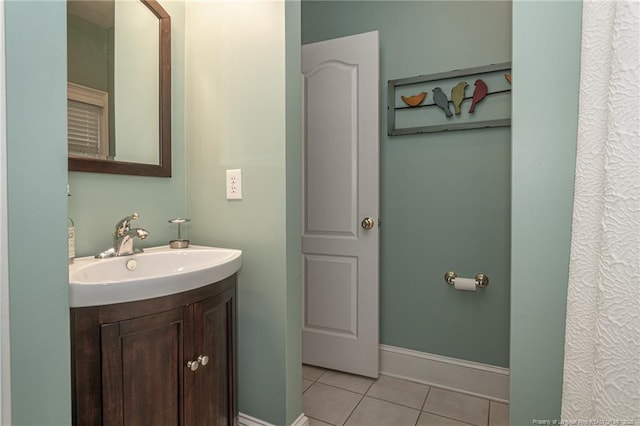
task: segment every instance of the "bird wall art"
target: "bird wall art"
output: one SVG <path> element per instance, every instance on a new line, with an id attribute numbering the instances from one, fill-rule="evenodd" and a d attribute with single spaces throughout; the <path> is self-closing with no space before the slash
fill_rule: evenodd
<path id="1" fill-rule="evenodd" d="M 510 126 L 512 80 L 511 63 L 505 62 L 430 74 L 418 75 L 388 81 L 389 94 L 387 98 L 388 136 L 428 133 L 447 131 Z M 475 112 L 481 102 L 481 113 Z M 474 86 L 472 91 L 468 86 Z"/>
<path id="2" fill-rule="evenodd" d="M 451 93 L 451 98 L 454 108 L 454 113 L 460 116 L 461 112 L 460 106 L 465 97 L 465 90 L 468 85 L 467 81 L 462 81 L 452 88 Z"/>
<path id="3" fill-rule="evenodd" d="M 424 92 L 419 92 L 421 93 L 411 96 L 401 96 L 401 98 L 407 105 L 411 107 L 415 107 L 421 104 L 424 100 L 428 93 Z"/>
<path id="4" fill-rule="evenodd" d="M 461 105 L 467 99 L 471 99 L 471 105 L 468 113 L 474 113 L 477 105 L 488 95 L 493 93 L 489 93 L 487 85 L 483 79 L 477 79 L 474 84 L 475 88 L 472 96 L 466 97 L 466 88 L 470 85 L 465 81 L 461 81 L 454 86 L 451 90 L 451 100 L 448 99 L 446 95 L 440 87 L 436 87 L 432 90 L 434 99 L 433 103 L 422 105 L 428 94 L 423 91 L 415 95 L 407 96 L 400 96 L 403 102 L 410 107 L 427 106 L 438 106 L 445 114 L 447 118 L 453 116 L 450 109 L 449 104 L 453 104 L 455 116 L 458 116 L 462 114 Z M 511 74 L 504 74 L 505 79 L 511 83 Z M 501 93 L 510 90 L 500 90 L 494 93 Z"/>
<path id="5" fill-rule="evenodd" d="M 469 110 L 469 113 L 474 113 L 476 105 L 486 97 L 488 90 L 486 83 L 481 79 L 477 79 L 475 82 L 475 88 L 472 100 L 472 104 Z"/>
<path id="6" fill-rule="evenodd" d="M 449 108 L 449 102 L 446 96 L 439 86 L 433 89 L 433 93 L 434 103 L 445 112 L 446 117 L 450 117 L 453 115 Z"/>

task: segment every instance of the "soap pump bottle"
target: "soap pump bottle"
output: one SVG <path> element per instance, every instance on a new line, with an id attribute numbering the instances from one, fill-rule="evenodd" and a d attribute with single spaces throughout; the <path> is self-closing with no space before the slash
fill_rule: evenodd
<path id="1" fill-rule="evenodd" d="M 185 223 L 190 222 L 191 219 L 178 217 L 173 219 L 169 220 L 169 223 L 176 224 L 178 225 L 178 239 L 170 241 L 170 248 L 175 249 L 181 249 L 189 247 L 189 239 L 182 239 L 181 225 Z"/>
<path id="2" fill-rule="evenodd" d="M 68 263 L 71 264 L 74 262 L 75 256 L 75 231 L 74 222 L 69 216 L 67 220 L 68 228 Z M 67 185 L 67 194 L 69 198 L 71 196 L 70 192 L 69 185 Z"/>

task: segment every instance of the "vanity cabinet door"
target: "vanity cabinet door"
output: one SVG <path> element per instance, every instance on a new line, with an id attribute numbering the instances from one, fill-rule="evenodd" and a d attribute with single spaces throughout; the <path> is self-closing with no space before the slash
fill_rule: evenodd
<path id="1" fill-rule="evenodd" d="M 101 325 L 103 425 L 184 425 L 183 384 L 183 354 L 192 348 L 185 347 L 184 334 L 184 307 L 168 311 L 128 320 Z"/>
<path id="2" fill-rule="evenodd" d="M 193 308 L 194 328 L 194 353 L 196 357 L 201 359 L 200 366 L 193 376 L 194 381 L 193 408 L 195 419 L 194 425 L 222 425 L 227 426 L 234 425 L 236 421 L 235 396 L 235 360 L 234 356 L 235 338 L 235 286 L 215 296 L 194 304 Z M 201 361 L 207 357 L 204 363 Z"/>
<path id="3" fill-rule="evenodd" d="M 235 312 L 236 308 L 236 274 L 219 282 L 190 291 L 153 299 L 117 304 L 71 309 L 73 420 L 75 426 L 95 425 L 194 426 L 237 425 L 237 413 Z M 198 361 L 200 356 L 207 357 L 207 362 Z"/>

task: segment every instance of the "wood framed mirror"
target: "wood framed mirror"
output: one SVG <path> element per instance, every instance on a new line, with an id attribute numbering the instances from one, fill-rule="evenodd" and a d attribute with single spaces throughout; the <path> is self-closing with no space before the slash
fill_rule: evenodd
<path id="1" fill-rule="evenodd" d="M 73 171 L 130 175 L 171 177 L 171 17 L 156 0 L 146 0 L 122 2 L 111 0 L 67 0 L 67 22 L 69 101 L 68 113 L 69 121 L 69 147 L 68 170 Z M 82 90 L 98 92 L 110 100 L 103 106 L 109 110 L 100 116 L 109 117 L 97 124 L 100 133 L 109 135 L 87 142 L 84 135 L 80 137 L 79 149 L 73 144 L 74 132 L 72 105 L 77 103 L 77 90 L 74 98 L 71 94 L 73 87 L 80 86 Z M 87 143 L 108 144 L 108 148 L 103 146 L 94 152 L 87 152 L 81 147 Z M 89 69 L 98 67 L 103 61 L 106 70 L 99 69 L 100 77 L 87 76 Z M 80 107 L 91 106 L 91 100 Z M 80 103 L 85 99 L 80 94 Z"/>

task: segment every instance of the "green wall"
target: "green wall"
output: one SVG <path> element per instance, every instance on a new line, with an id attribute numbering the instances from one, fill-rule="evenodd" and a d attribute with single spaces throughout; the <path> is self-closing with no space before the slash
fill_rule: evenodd
<path id="1" fill-rule="evenodd" d="M 513 8 L 513 36 L 514 92 L 513 105 L 512 244 L 510 423 L 514 425 L 532 424 L 532 419 L 559 419 L 561 403 L 566 295 L 567 290 L 576 143 L 581 29 L 581 1 L 538 2 L 515 1 Z"/>
<path id="2" fill-rule="evenodd" d="M 141 215 L 136 225 L 148 229 L 152 235 L 139 246 L 163 245 L 175 236 L 175 228 L 166 222 L 170 217 L 185 216 L 192 218 L 186 232 L 193 244 L 233 247 L 243 249 L 244 265 L 239 276 L 239 407 L 241 412 L 277 424 L 291 424 L 301 414 L 300 313 L 299 189 L 300 116 L 298 108 L 300 96 L 299 75 L 300 36 L 299 1 L 283 2 L 245 2 L 237 5 L 205 2 L 162 2 L 172 19 L 172 101 L 173 177 L 168 179 L 70 172 L 71 196 L 69 202 L 70 214 L 76 222 L 76 246 L 79 255 L 91 255 L 109 246 L 114 223 L 123 216 L 137 210 Z M 224 193 L 225 169 L 243 168 L 244 201 L 227 202 Z M 250 21 L 252 30 L 236 31 Z M 263 67 L 255 68 L 256 58 L 262 58 Z M 290 189 L 294 195 L 287 198 L 285 191 Z"/>
<path id="3" fill-rule="evenodd" d="M 114 35 L 113 28 L 106 29 L 67 12 L 67 74 L 68 82 L 74 83 L 108 92 L 109 155 L 113 157 L 115 150 L 115 114 L 113 90 L 114 81 Z"/>
<path id="4" fill-rule="evenodd" d="M 485 129 L 403 136 L 387 136 L 387 80 L 510 61 L 511 57 L 511 3 L 494 1 L 348 1 L 344 2 L 302 1 L 302 42 L 306 43 L 374 30 L 380 31 L 381 49 L 380 114 L 381 130 L 381 211 L 380 340 L 384 344 L 505 367 L 509 365 L 510 213 L 510 128 Z M 444 283 L 443 274 L 451 269 L 463 277 L 472 277 L 481 271 L 491 279 L 489 287 L 476 293 L 456 292 Z M 466 94 L 472 93 L 473 84 L 471 80 Z"/>
<path id="5" fill-rule="evenodd" d="M 67 207 L 76 224 L 76 245 L 78 256 L 92 254 L 110 245 L 113 225 L 119 218 L 133 211 L 140 211 L 140 224 L 152 232 L 148 245 L 164 244 L 174 233 L 166 221 L 170 216 L 185 215 L 184 135 L 184 4 L 172 1 L 166 5 L 173 22 L 173 97 L 174 178 L 167 179 L 79 173 L 67 173 L 66 126 L 66 4 L 62 1 L 6 1 L 7 129 L 10 311 L 11 331 L 12 416 L 14 425 L 69 425 L 71 416 L 67 251 L 66 232 Z M 71 184 L 73 196 L 68 202 L 66 194 L 67 181 Z M 33 125 L 34 116 L 39 120 L 37 126 Z"/>
<path id="6" fill-rule="evenodd" d="M 68 81 L 104 91 L 109 91 L 109 78 L 108 65 L 113 65 L 113 59 L 109 60 L 108 55 L 113 56 L 112 39 L 112 31 L 91 23 L 74 15 L 67 15 L 67 69 Z"/>
<path id="7" fill-rule="evenodd" d="M 169 219 L 186 215 L 185 138 L 185 4 L 181 2 L 161 2 L 171 17 L 172 91 L 172 178 L 145 177 L 76 172 L 69 172 L 69 182 L 72 196 L 69 200 L 69 214 L 75 222 L 76 238 L 76 253 L 78 257 L 93 255 L 111 246 L 114 225 L 120 218 L 137 211 L 141 215 L 135 225 L 147 229 L 151 235 L 144 242 L 136 242 L 136 246 L 144 247 L 168 244 L 168 240 L 175 239 L 177 232 L 174 225 L 168 223 Z"/>
<path id="8" fill-rule="evenodd" d="M 300 255 L 298 249 L 287 250 L 287 242 L 298 239 L 299 196 L 288 197 L 285 191 L 299 187 L 299 156 L 299 115 L 293 108 L 299 107 L 299 67 L 296 63 L 299 35 L 295 16 L 297 4 L 285 5 L 284 1 L 264 2 L 187 2 L 187 104 L 187 204 L 192 223 L 191 242 L 243 249 L 243 266 L 239 273 L 238 298 L 239 408 L 241 412 L 276 425 L 289 424 L 300 414 L 300 319 L 299 274 Z M 225 169 L 242 168 L 243 200 L 227 201 L 225 195 Z M 293 39 L 285 44 L 285 34 Z M 288 224 L 289 214 L 296 219 Z M 288 165 L 294 167 L 289 175 Z"/>
<path id="9" fill-rule="evenodd" d="M 66 101 L 66 12 L 65 2 L 55 1 L 5 1 L 7 128 L 8 254 L 11 363 L 12 413 L 14 425 L 69 425 L 71 420 L 70 381 L 70 352 L 68 299 L 66 221 L 67 212 Z"/>
<path id="10" fill-rule="evenodd" d="M 174 179 L 69 173 L 73 196 L 68 206 L 77 222 L 78 254 L 92 254 L 108 245 L 114 221 L 136 209 L 142 214 L 139 224 L 153 232 L 149 245 L 163 244 L 174 235 L 165 219 L 186 212 L 196 219 L 191 237 L 196 242 L 244 248 L 246 262 L 241 274 L 241 388 L 241 411 L 278 424 L 290 424 L 299 411 L 295 381 L 299 382 L 296 347 L 299 318 L 296 298 L 299 293 L 295 222 L 299 171 L 296 167 L 297 95 L 292 78 L 296 51 L 289 43 L 296 38 L 295 5 L 286 4 L 286 26 L 281 6 L 259 4 L 234 16 L 222 35 L 211 27 L 221 19 L 219 5 L 209 4 L 208 22 L 195 19 L 204 6 L 191 3 L 195 28 L 190 38 L 195 44 L 185 74 L 185 16 L 183 3 L 166 2 L 174 27 L 173 43 Z M 8 193 L 13 425 L 70 424 L 70 389 L 66 247 L 66 62 L 66 12 L 62 1 L 5 1 L 6 26 Z M 513 8 L 514 109 L 512 170 L 511 424 L 531 424 L 531 420 L 560 417 L 563 339 L 575 147 L 581 3 L 516 1 Z M 385 47 L 386 39 L 382 32 L 383 72 L 395 62 L 406 70 L 382 79 L 404 77 L 417 72 L 464 67 L 491 61 L 479 51 L 430 66 L 416 50 Z M 416 158 L 426 146 L 471 146 L 469 141 L 423 141 L 409 137 L 382 141 L 384 215 L 392 213 L 385 197 L 405 150 L 414 149 Z M 224 169 L 242 167 L 245 172 L 245 200 L 233 203 L 223 200 Z M 253 105 L 229 95 L 224 103 L 218 96 L 225 84 L 249 82 L 250 99 L 269 100 Z M 241 52 L 247 61 L 264 50 L 266 67 L 260 67 L 260 77 L 231 54 Z M 474 36 L 502 52 L 510 50 L 507 38 L 488 40 L 482 31 Z M 189 135 L 189 167 L 185 167 L 185 108 L 193 113 Z M 256 22 L 246 36 L 229 28 L 243 24 L 248 15 Z M 401 8 L 392 8 L 378 26 L 391 25 Z M 549 108 L 549 92 L 563 101 L 564 108 Z M 425 323 L 408 324 L 409 334 L 422 334 Z M 355 33 L 376 29 L 358 18 L 350 24 L 363 26 Z M 383 260 L 382 281 L 395 270 Z M 336 36 L 349 34 L 342 19 L 334 17 L 342 30 Z M 208 120 L 229 124 L 210 131 Z M 399 292 L 406 291 L 402 279 L 393 282 Z M 185 196 L 185 173 L 189 174 L 189 197 Z M 383 242 L 392 237 L 387 225 L 386 220 Z M 414 161 L 423 169 L 436 165 Z M 447 2 L 435 2 L 430 7 L 445 7 Z M 185 106 L 184 91 L 193 95 Z M 39 117 L 39 126 L 31 125 L 34 115 Z M 282 28 L 286 28 L 287 45 L 285 49 Z M 203 35 L 208 44 L 195 43 Z M 420 39 L 420 50 L 429 47 Z M 226 51 L 222 57 L 210 53 Z M 396 291 L 391 286 L 383 295 Z"/>
<path id="11" fill-rule="evenodd" d="M 302 215 L 301 211 L 302 177 L 302 114 L 299 105 L 302 98 L 301 63 L 301 5 L 299 0 L 287 0 L 285 4 L 286 74 L 286 217 L 287 295 L 286 344 L 286 425 L 291 425 L 302 412 L 301 365 L 302 272 L 301 245 Z"/>

